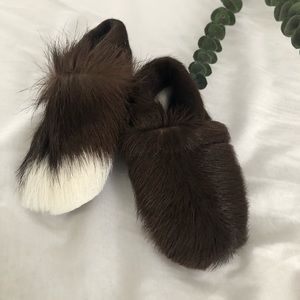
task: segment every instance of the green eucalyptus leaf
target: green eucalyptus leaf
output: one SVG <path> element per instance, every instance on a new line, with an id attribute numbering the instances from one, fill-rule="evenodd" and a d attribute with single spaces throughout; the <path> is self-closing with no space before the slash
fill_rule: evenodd
<path id="1" fill-rule="evenodd" d="M 223 25 L 234 25 L 235 23 L 235 17 L 233 13 L 228 9 L 224 7 L 220 7 L 213 11 L 211 18 L 212 22 Z"/>
<path id="2" fill-rule="evenodd" d="M 211 75 L 212 74 L 212 70 L 209 64 L 205 63 L 204 62 L 205 70 L 205 74 L 202 75 L 205 75 L 207 77 Z"/>
<path id="3" fill-rule="evenodd" d="M 195 82 L 198 88 L 198 89 L 202 90 L 203 89 L 207 86 L 207 81 L 205 77 L 199 73 L 197 74 L 193 74 L 192 72 L 191 76 L 192 78 Z"/>
<path id="4" fill-rule="evenodd" d="M 210 57 L 210 59 L 209 63 L 211 64 L 215 64 L 217 61 L 217 56 L 215 52 L 208 50 L 207 52 Z"/>
<path id="5" fill-rule="evenodd" d="M 289 8 L 287 12 L 286 18 L 284 18 L 284 20 L 282 24 L 281 29 L 284 35 L 286 33 L 285 29 L 287 25 L 287 24 L 291 18 L 297 15 L 300 15 L 300 2 L 298 2 L 293 4 L 289 7 Z"/>
<path id="6" fill-rule="evenodd" d="M 198 74 L 199 73 L 204 76 L 208 76 L 211 75 L 212 71 L 210 66 L 206 63 L 203 63 L 199 61 L 197 61 L 192 63 L 191 63 L 189 67 L 189 71 L 194 74 Z"/>
<path id="7" fill-rule="evenodd" d="M 300 25 L 300 15 L 296 15 L 289 19 L 286 25 L 283 30 L 285 35 L 289 37 L 293 36 L 298 29 L 299 31 Z"/>
<path id="8" fill-rule="evenodd" d="M 235 13 L 239 12 L 242 8 L 243 5 L 242 0 L 221 0 L 224 6 L 228 9 L 234 13 Z"/>
<path id="9" fill-rule="evenodd" d="M 217 56 L 214 51 L 208 50 L 206 50 L 201 48 L 194 52 L 194 54 L 193 57 L 195 61 L 198 61 L 206 63 L 213 64 L 217 62 Z"/>
<path id="10" fill-rule="evenodd" d="M 288 0 L 278 0 L 279 2 L 276 6 L 274 10 L 274 16 L 276 20 L 276 21 L 280 21 L 284 20 L 280 18 L 281 11 L 283 6 Z"/>
<path id="11" fill-rule="evenodd" d="M 215 43 L 216 43 L 216 47 L 215 52 L 221 52 L 222 51 L 222 47 L 220 41 L 216 39 L 214 39 Z"/>
<path id="12" fill-rule="evenodd" d="M 206 36 L 203 36 L 199 39 L 198 44 L 199 48 L 202 48 L 206 50 L 210 50 L 215 51 L 217 49 L 217 45 L 214 39 L 211 38 Z"/>
<path id="13" fill-rule="evenodd" d="M 203 49 L 199 49 L 195 51 L 193 57 L 195 61 L 197 61 L 208 62 L 210 59 L 210 57 L 208 53 L 207 54 L 207 50 Z"/>
<path id="14" fill-rule="evenodd" d="M 202 63 L 197 61 L 193 62 L 190 64 L 188 70 L 189 68 L 190 73 L 196 74 L 198 73 L 202 73 L 203 75 L 204 71 L 204 68 Z"/>
<path id="15" fill-rule="evenodd" d="M 300 1 L 295 2 L 293 5 L 292 5 L 288 11 L 288 18 L 289 18 L 295 15 L 300 14 Z"/>
<path id="16" fill-rule="evenodd" d="M 296 49 L 300 49 L 300 29 L 298 28 L 293 35 L 291 39 L 292 44 Z"/>
<path id="17" fill-rule="evenodd" d="M 290 8 L 294 3 L 293 1 L 288 1 L 284 3 L 281 8 L 279 16 L 279 19 L 283 21 L 284 20 L 287 18 L 288 14 L 288 12 Z"/>
<path id="18" fill-rule="evenodd" d="M 213 38 L 215 38 L 219 40 L 223 40 L 225 36 L 226 30 L 225 31 L 225 26 L 221 24 L 213 23 L 215 22 L 210 22 L 205 28 L 205 34 L 210 37 Z"/>

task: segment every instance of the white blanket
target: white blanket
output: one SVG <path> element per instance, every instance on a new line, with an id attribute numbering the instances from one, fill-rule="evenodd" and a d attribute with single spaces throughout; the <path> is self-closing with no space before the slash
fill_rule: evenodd
<path id="1" fill-rule="evenodd" d="M 244 8 L 237 16 L 236 26 L 226 28 L 228 34 L 222 43 L 223 49 L 208 81 L 208 86 L 202 93 L 206 105 L 211 115 L 228 126 L 246 178 L 250 205 L 250 239 L 244 248 L 228 263 L 213 271 L 198 271 L 186 269 L 171 262 L 155 250 L 152 244 L 146 237 L 137 218 L 133 194 L 124 163 L 118 160 L 103 192 L 90 203 L 71 213 L 53 217 L 29 212 L 20 207 L 15 172 L 29 147 L 31 137 L 39 118 L 38 112 L 33 115 L 32 102 L 35 93 L 30 88 L 41 75 L 40 65 L 44 63 L 43 53 L 45 42 L 59 36 L 79 34 L 110 17 L 122 19 L 127 26 L 134 55 L 140 61 L 164 55 L 171 55 L 188 64 L 213 10 L 222 4 L 216 0 L 6 0 L 0 0 L 0 256 L 0 300 L 11 300 L 201 300 L 300 300 L 300 60 L 300 56 L 280 30 L 280 24 L 275 22 L 272 8 L 266 6 L 263 0 L 244 0 Z"/>

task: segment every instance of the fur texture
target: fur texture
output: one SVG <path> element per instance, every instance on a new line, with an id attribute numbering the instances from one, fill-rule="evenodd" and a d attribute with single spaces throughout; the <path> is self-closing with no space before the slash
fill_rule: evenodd
<path id="1" fill-rule="evenodd" d="M 122 149 L 128 165 L 130 178 L 135 192 L 137 208 L 146 230 L 159 250 L 172 260 L 187 267 L 204 269 L 215 266 L 228 260 L 238 248 L 244 244 L 247 239 L 247 203 L 244 183 L 240 167 L 236 159 L 226 126 L 218 122 L 212 121 L 204 108 L 202 100 L 196 87 L 183 65 L 172 58 L 159 58 L 145 65 L 136 75 L 136 86 L 133 91 L 128 107 L 130 122 L 123 139 Z M 160 103 L 154 101 L 156 94 L 167 86 L 171 88 L 169 107 L 165 111 Z"/>
<path id="2" fill-rule="evenodd" d="M 44 81 L 37 103 L 45 106 L 44 116 L 33 137 L 30 149 L 19 169 L 18 174 L 23 205 L 29 209 L 56 214 L 71 211 L 95 197 L 102 189 L 109 173 L 120 134 L 124 128 L 126 116 L 125 101 L 131 84 L 132 74 L 132 58 L 125 26 L 121 21 L 111 19 L 105 21 L 82 37 L 78 42 L 68 43 L 64 48 L 57 45 L 51 48 L 48 74 Z"/>

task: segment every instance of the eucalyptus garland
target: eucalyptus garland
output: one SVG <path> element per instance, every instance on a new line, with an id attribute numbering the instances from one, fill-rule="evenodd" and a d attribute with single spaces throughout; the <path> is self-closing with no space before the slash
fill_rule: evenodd
<path id="1" fill-rule="evenodd" d="M 195 51 L 193 56 L 194 60 L 189 66 L 189 70 L 199 89 L 204 89 L 207 85 L 207 78 L 212 72 L 210 65 L 217 62 L 217 53 L 222 51 L 222 47 L 220 41 L 224 39 L 226 32 L 226 26 L 230 26 L 235 24 L 235 13 L 237 13 L 241 10 L 242 6 L 242 0 L 221 0 L 223 4 L 223 7 L 220 7 L 214 10 L 211 15 L 211 22 L 206 26 L 204 31 L 205 35 L 199 38 L 198 45 L 199 49 Z"/>
<path id="2" fill-rule="evenodd" d="M 300 49 L 300 0 L 264 0 L 268 6 L 275 6 L 274 12 L 274 16 L 277 21 L 282 21 L 281 29 L 282 33 L 286 36 L 291 38 L 291 43 L 296 49 Z"/>
<path id="3" fill-rule="evenodd" d="M 243 5 L 242 0 L 221 0 L 223 7 L 220 7 L 214 10 L 211 15 L 211 22 L 204 28 L 205 35 L 201 37 L 198 42 L 199 49 L 195 51 L 193 56 L 194 60 L 189 66 L 189 70 L 199 89 L 204 89 L 207 85 L 207 77 L 212 74 L 211 65 L 217 62 L 217 53 L 222 51 L 221 41 L 224 39 L 226 32 L 226 26 L 235 25 L 235 14 L 241 10 Z M 300 49 L 300 0 L 265 0 L 265 3 L 269 6 L 275 6 L 274 15 L 276 21 L 282 21 L 281 30 L 285 36 L 291 37 L 291 43 L 296 49 Z"/>

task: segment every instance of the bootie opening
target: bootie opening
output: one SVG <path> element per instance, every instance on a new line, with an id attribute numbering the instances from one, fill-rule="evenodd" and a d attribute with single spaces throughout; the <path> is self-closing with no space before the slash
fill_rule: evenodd
<path id="1" fill-rule="evenodd" d="M 183 64 L 176 60 L 170 57 L 163 57 L 154 60 L 145 65 L 136 75 L 136 86 L 133 91 L 128 104 L 128 109 L 130 117 L 129 123 L 133 127 L 141 129 L 154 130 L 160 128 L 174 127 L 174 126 L 194 123 L 198 125 L 211 119 L 204 107 L 202 99 L 196 86 Z M 159 93 L 164 89 L 168 89 L 168 105 L 166 109 L 156 100 Z"/>
<path id="2" fill-rule="evenodd" d="M 131 52 L 129 45 L 128 36 L 126 28 L 124 24 L 124 23 L 119 20 L 113 19 L 107 19 L 97 26 L 97 27 L 90 31 L 87 35 L 91 42 L 91 49 L 101 42 L 104 41 L 114 45 L 116 47 L 120 47 L 127 48 L 127 50 Z"/>
<path id="3" fill-rule="evenodd" d="M 180 107 L 185 107 L 185 108 L 195 112 L 200 112 L 203 107 L 202 102 L 200 98 L 199 93 L 194 84 L 190 79 L 190 77 L 185 68 L 181 63 L 174 59 L 168 57 L 160 58 L 156 60 L 151 63 L 144 69 L 142 73 L 144 72 L 149 74 L 149 82 L 151 82 L 151 87 L 148 89 L 152 91 L 152 97 L 164 88 L 168 87 L 170 88 L 169 103 L 169 109 Z"/>

